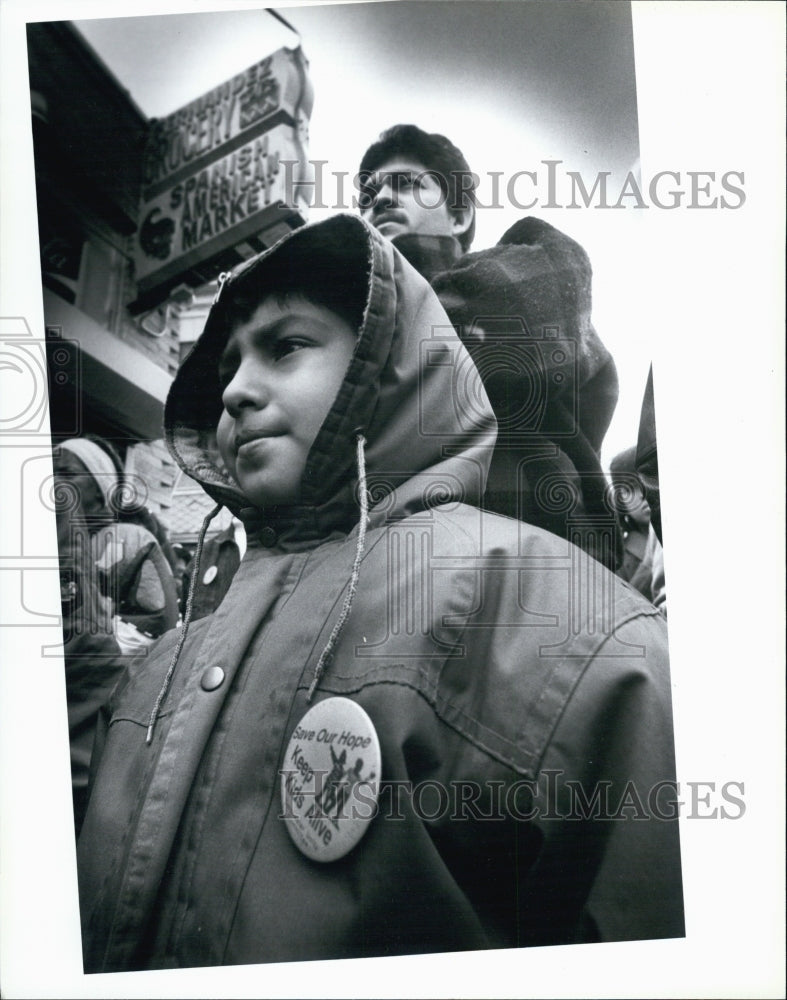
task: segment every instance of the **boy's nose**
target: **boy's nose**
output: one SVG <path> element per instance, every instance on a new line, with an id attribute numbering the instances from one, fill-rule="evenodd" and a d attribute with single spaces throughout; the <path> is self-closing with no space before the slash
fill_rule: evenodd
<path id="1" fill-rule="evenodd" d="M 245 407 L 260 408 L 267 405 L 269 398 L 269 389 L 262 366 L 245 363 L 240 365 L 222 393 L 222 400 L 224 407 L 232 416 Z"/>

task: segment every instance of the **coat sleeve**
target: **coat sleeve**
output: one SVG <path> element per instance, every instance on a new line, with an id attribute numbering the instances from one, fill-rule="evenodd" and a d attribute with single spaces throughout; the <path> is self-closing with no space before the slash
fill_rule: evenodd
<path id="1" fill-rule="evenodd" d="M 627 642 L 642 653 L 621 657 L 600 651 L 588 666 L 565 709 L 545 753 L 539 775 L 540 815 L 536 824 L 543 840 L 538 857 L 526 878 L 523 894 L 526 914 L 537 913 L 538 926 L 531 928 L 530 939 L 536 942 L 544 936 L 550 939 L 549 926 L 569 905 L 576 908 L 575 940 L 630 940 L 684 936 L 677 793 L 666 638 L 664 631 L 646 630 L 636 618 L 615 632 L 616 643 Z"/>

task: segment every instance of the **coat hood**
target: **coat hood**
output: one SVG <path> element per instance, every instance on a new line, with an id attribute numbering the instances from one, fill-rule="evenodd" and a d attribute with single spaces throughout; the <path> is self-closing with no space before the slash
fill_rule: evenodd
<path id="1" fill-rule="evenodd" d="M 429 284 L 388 241 L 357 216 L 339 215 L 294 231 L 269 250 L 240 266 L 223 281 L 202 334 L 176 374 L 165 407 L 165 434 L 168 447 L 179 466 L 213 498 L 247 521 L 290 521 L 319 536 L 332 529 L 348 530 L 358 519 L 355 453 L 357 434 L 364 435 L 371 522 L 381 515 L 394 519 L 449 500 L 479 503 L 496 437 L 496 420 L 476 369 Z M 222 408 L 218 361 L 228 338 L 227 315 L 235 295 L 253 288 L 273 267 L 300 268 L 305 274 L 340 273 L 357 296 L 363 317 L 355 349 L 339 393 L 312 446 L 302 481 L 302 504 L 288 508 L 252 509 L 223 464 L 216 444 L 215 431 Z"/>
<path id="2" fill-rule="evenodd" d="M 525 325 L 518 337 L 534 346 L 546 337 L 570 343 L 571 350 L 557 355 L 547 350 L 541 351 L 543 406 L 539 419 L 530 429 L 566 440 L 579 437 L 598 454 L 618 399 L 618 380 L 614 362 L 591 322 L 592 270 L 588 255 L 578 243 L 539 218 L 527 217 L 511 227 L 493 249 L 466 255 L 447 271 L 432 278 L 434 287 L 449 315 L 472 350 L 477 340 L 482 350 L 484 338 L 520 328 L 511 326 L 511 318 Z M 503 398 L 509 393 L 505 385 L 487 384 L 494 403 L 496 392 Z"/>

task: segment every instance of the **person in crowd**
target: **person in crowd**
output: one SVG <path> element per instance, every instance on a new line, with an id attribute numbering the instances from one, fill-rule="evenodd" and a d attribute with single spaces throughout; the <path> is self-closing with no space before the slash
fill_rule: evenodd
<path id="1" fill-rule="evenodd" d="M 620 558 L 620 539 L 608 500 L 608 484 L 600 463 L 600 449 L 618 399 L 618 378 L 613 358 L 602 343 L 591 322 L 591 265 L 583 247 L 542 220 L 530 216 L 514 224 L 492 249 L 469 253 L 475 229 L 477 180 L 460 150 L 441 134 L 429 134 L 414 125 L 399 124 L 385 131 L 366 151 L 360 163 L 361 213 L 429 280 L 479 370 L 499 424 L 498 443 L 492 461 L 484 504 L 487 509 L 528 521 L 576 542 L 613 568 Z"/>
<path id="2" fill-rule="evenodd" d="M 662 525 L 655 415 L 655 403 L 652 365 L 649 371 L 642 403 L 636 453 L 636 470 L 644 489 L 651 513 L 651 522 L 659 543 L 663 545 Z"/>
<path id="3" fill-rule="evenodd" d="M 340 215 L 297 230 L 223 279 L 203 333 L 174 379 L 165 408 L 165 433 L 173 458 L 217 502 L 201 533 L 223 505 L 244 523 L 249 544 L 225 598 L 215 613 L 166 636 L 152 649 L 144 669 L 126 677 L 101 715 L 94 785 L 78 849 L 85 970 L 91 972 L 320 959 L 680 936 L 683 924 L 673 746 L 665 622 L 652 606 L 584 553 L 542 529 L 479 509 L 496 437 L 496 421 L 477 371 L 430 286 L 383 236 L 357 216 Z"/>
<path id="4" fill-rule="evenodd" d="M 174 558 L 173 574 L 175 582 L 178 604 L 181 609 L 185 608 L 185 596 L 186 592 L 183 582 L 186 571 L 193 557 L 192 553 L 187 546 L 179 543 L 172 543 L 172 551 Z"/>
<path id="5" fill-rule="evenodd" d="M 140 505 L 130 502 L 120 459 L 114 447 L 103 438 L 90 434 L 64 441 L 57 446 L 57 475 L 67 477 L 79 488 L 88 521 L 93 565 L 99 590 L 111 603 L 115 634 L 122 651 L 131 654 L 144 651 L 152 641 L 177 623 L 177 595 L 172 572 L 154 535 L 138 521 Z"/>
<path id="6" fill-rule="evenodd" d="M 242 522 L 234 517 L 226 529 L 206 541 L 201 554 L 199 568 L 193 558 L 184 571 L 181 601 L 181 612 L 185 616 L 187 599 L 191 599 L 192 605 L 191 620 L 197 620 L 210 614 L 218 607 L 228 590 L 234 575 L 238 568 L 246 547 L 245 531 Z M 196 573 L 193 584 L 191 576 Z"/>
<path id="7" fill-rule="evenodd" d="M 96 527 L 95 512 L 103 507 L 95 480 L 87 477 L 84 467 L 70 451 L 54 449 L 54 493 L 59 558 L 63 643 L 75 831 L 79 833 L 87 804 L 91 757 L 98 712 L 108 699 L 124 668 L 124 661 L 113 630 L 111 603 L 99 587 L 91 550 L 90 534 Z"/>
<path id="8" fill-rule="evenodd" d="M 146 528 L 155 538 L 174 576 L 176 570 L 177 558 L 166 527 L 158 516 L 150 508 L 134 505 L 121 507 L 118 520 L 139 524 Z"/>
<path id="9" fill-rule="evenodd" d="M 618 575 L 632 585 L 666 615 L 666 594 L 663 553 L 660 543 L 651 522 L 651 514 L 643 486 L 636 471 L 636 445 L 616 455 L 609 464 L 613 491 L 623 537 L 623 560 L 617 571 Z"/>

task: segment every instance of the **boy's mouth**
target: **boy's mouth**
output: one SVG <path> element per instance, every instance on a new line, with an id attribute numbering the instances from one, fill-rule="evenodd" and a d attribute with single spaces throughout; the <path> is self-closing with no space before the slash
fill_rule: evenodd
<path id="1" fill-rule="evenodd" d="M 251 443 L 279 436 L 282 434 L 272 431 L 264 431 L 249 429 L 236 433 L 233 443 L 233 449 L 236 455 L 243 446 Z"/>

